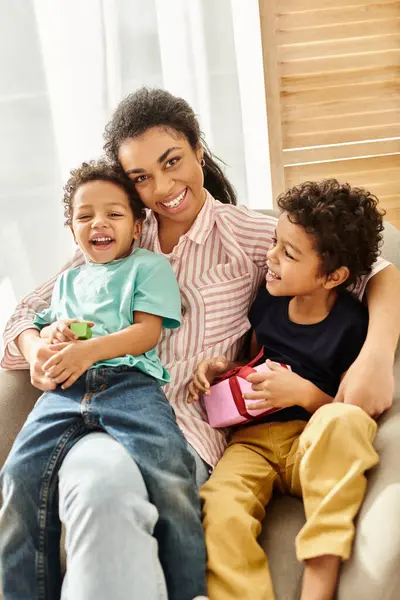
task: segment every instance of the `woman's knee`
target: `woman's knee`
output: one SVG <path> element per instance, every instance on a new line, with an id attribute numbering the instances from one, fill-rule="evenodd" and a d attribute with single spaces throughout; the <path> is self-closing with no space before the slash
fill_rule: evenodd
<path id="1" fill-rule="evenodd" d="M 65 458 L 59 472 L 60 514 L 67 514 L 71 508 L 95 511 L 112 507 L 112 511 L 118 512 L 118 507 L 126 507 L 139 501 L 148 503 L 148 494 L 139 468 L 123 447 L 107 434 L 97 432 L 88 435 L 76 443 Z"/>

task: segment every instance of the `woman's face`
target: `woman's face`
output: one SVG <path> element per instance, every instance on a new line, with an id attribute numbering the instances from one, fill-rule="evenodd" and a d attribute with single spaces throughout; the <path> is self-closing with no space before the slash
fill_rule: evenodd
<path id="1" fill-rule="evenodd" d="M 195 152 L 185 137 L 174 130 L 163 127 L 153 127 L 141 135 L 132 139 L 128 139 L 121 145 L 118 156 L 122 167 L 135 184 L 138 193 L 145 206 L 159 215 L 160 219 L 166 219 L 186 224 L 189 229 L 203 206 L 206 196 L 203 186 L 204 179 L 201 164 L 203 153 L 201 146 Z"/>

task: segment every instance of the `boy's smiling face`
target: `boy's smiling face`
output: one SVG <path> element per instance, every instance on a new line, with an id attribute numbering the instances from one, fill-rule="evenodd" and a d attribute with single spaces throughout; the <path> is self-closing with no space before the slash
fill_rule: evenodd
<path id="1" fill-rule="evenodd" d="M 114 260 L 124 258 L 130 254 L 133 241 L 138 238 L 141 232 L 141 222 L 134 219 L 128 196 L 123 189 L 116 184 L 109 181 L 98 180 L 85 183 L 78 188 L 74 196 L 73 202 L 72 223 L 71 229 L 75 240 L 85 255 L 91 262 L 104 264 Z"/>
<path id="2" fill-rule="evenodd" d="M 280 296 L 303 296 L 311 294 L 325 286 L 327 282 L 327 275 L 321 275 L 321 260 L 316 250 L 312 236 L 306 232 L 302 226 L 290 222 L 287 213 L 282 213 L 277 224 L 276 237 L 267 255 L 268 270 L 266 277 L 266 286 L 271 295 Z"/>

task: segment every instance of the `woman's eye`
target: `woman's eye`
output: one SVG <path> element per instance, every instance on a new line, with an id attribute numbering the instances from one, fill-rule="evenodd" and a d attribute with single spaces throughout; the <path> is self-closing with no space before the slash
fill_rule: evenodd
<path id="1" fill-rule="evenodd" d="M 293 257 L 285 248 L 284 253 L 287 258 L 293 259 Z"/>
<path id="2" fill-rule="evenodd" d="M 136 184 L 144 182 L 147 178 L 147 176 L 145 175 L 140 175 L 133 180 L 134 184 Z"/>
<path id="3" fill-rule="evenodd" d="M 275 237 L 273 237 L 271 241 L 271 246 L 276 246 L 277 242 L 277 238 Z"/>
<path id="4" fill-rule="evenodd" d="M 166 168 L 169 168 L 173 166 L 179 162 L 180 161 L 180 157 L 176 157 L 169 159 L 166 163 Z"/>
<path id="5" fill-rule="evenodd" d="M 79 221 L 83 221 L 91 218 L 90 215 L 80 215 L 82 216 L 78 216 L 77 219 Z"/>
<path id="6" fill-rule="evenodd" d="M 123 216 L 122 214 L 118 213 L 111 213 L 110 216 L 113 217 L 119 217 Z"/>

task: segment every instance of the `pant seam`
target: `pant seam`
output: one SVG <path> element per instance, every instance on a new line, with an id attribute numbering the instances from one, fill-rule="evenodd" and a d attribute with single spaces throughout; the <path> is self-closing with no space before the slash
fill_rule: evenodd
<path id="1" fill-rule="evenodd" d="M 45 558 L 46 528 L 47 524 L 48 504 L 48 499 L 51 480 L 56 466 L 60 458 L 63 454 L 71 438 L 80 430 L 85 431 L 81 423 L 78 423 L 73 425 L 64 433 L 54 451 L 45 469 L 39 495 L 38 518 L 39 537 L 38 550 L 36 556 L 36 569 L 38 588 L 38 596 L 39 600 L 45 600 L 46 596 L 46 579 L 47 575 L 45 567 L 46 563 Z"/>

